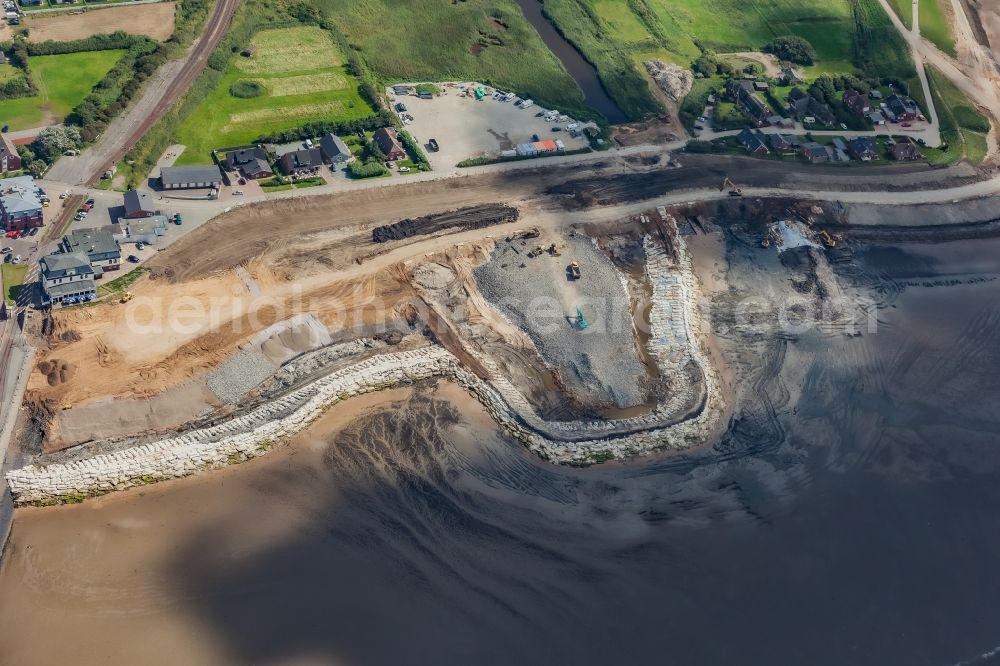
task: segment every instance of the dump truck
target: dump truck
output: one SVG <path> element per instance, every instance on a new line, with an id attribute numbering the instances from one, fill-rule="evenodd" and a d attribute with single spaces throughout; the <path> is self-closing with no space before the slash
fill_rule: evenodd
<path id="1" fill-rule="evenodd" d="M 567 268 L 570 279 L 574 280 L 578 280 L 581 276 L 581 272 L 579 264 L 577 261 L 572 261 Z"/>

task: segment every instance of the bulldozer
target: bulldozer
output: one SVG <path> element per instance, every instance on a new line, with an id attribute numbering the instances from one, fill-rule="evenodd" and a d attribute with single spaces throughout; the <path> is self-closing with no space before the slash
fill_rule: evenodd
<path id="1" fill-rule="evenodd" d="M 567 268 L 568 274 L 571 280 L 579 280 L 581 276 L 581 272 L 579 264 L 577 261 L 572 261 Z"/>
<path id="2" fill-rule="evenodd" d="M 536 227 L 533 227 L 515 232 L 506 238 L 507 242 L 511 242 L 515 240 L 536 238 L 540 236 L 540 230 Z"/>
<path id="3" fill-rule="evenodd" d="M 743 192 L 742 188 L 737 187 L 735 183 L 732 182 L 730 178 L 726 176 L 721 186 L 720 187 L 720 191 L 726 190 L 727 185 L 730 189 L 728 194 L 733 197 L 742 196 Z"/>
<path id="4" fill-rule="evenodd" d="M 135 296 L 131 291 L 126 291 L 120 299 L 120 303 L 124 304 L 130 301 Z"/>

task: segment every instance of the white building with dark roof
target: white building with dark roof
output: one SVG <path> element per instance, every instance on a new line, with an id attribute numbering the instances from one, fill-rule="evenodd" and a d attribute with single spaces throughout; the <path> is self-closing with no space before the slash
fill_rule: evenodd
<path id="1" fill-rule="evenodd" d="M 103 274 L 102 269 L 93 267 L 87 255 L 81 252 L 51 254 L 44 257 L 39 261 L 43 297 L 43 301 L 56 306 L 89 301 L 96 297 L 95 279 Z"/>

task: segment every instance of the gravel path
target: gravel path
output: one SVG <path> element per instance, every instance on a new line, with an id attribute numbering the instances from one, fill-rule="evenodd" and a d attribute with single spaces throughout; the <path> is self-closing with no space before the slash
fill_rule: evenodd
<path id="1" fill-rule="evenodd" d="M 548 364 L 557 369 L 575 392 L 597 405 L 633 406 L 643 402 L 638 383 L 646 374 L 636 354 L 628 296 L 623 281 L 623 277 L 587 237 L 577 235 L 568 239 L 560 257 L 551 257 L 547 254 L 529 260 L 527 253 L 538 241 L 498 243 L 490 260 L 473 271 L 483 295 L 510 320 L 528 333 Z M 580 262 L 582 277 L 577 281 L 567 280 L 566 267 L 573 260 Z M 576 307 L 581 309 L 589 325 L 584 331 L 576 327 Z M 545 245 L 553 241 L 542 237 Z"/>

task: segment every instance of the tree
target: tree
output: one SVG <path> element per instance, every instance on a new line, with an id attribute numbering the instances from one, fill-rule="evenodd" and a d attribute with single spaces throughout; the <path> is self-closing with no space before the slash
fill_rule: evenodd
<path id="1" fill-rule="evenodd" d="M 813 65 L 816 58 L 815 48 L 805 39 L 795 35 L 778 37 L 773 40 L 762 49 L 766 52 L 771 53 L 780 59 L 803 65 Z"/>
<path id="2" fill-rule="evenodd" d="M 45 128 L 41 131 L 31 145 L 33 150 L 38 157 L 47 162 L 52 163 L 66 151 L 79 148 L 82 141 L 79 129 L 74 126 L 59 125 Z"/>

